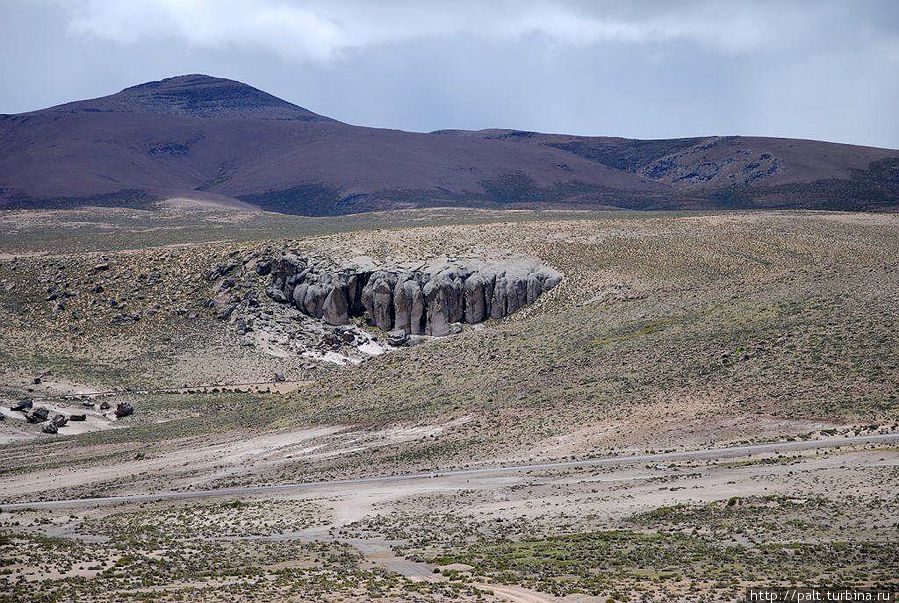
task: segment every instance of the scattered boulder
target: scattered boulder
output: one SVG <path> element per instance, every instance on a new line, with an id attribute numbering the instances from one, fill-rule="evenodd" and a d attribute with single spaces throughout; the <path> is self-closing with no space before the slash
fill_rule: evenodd
<path id="1" fill-rule="evenodd" d="M 209 280 L 215 280 L 228 274 L 240 265 L 240 262 L 232 259 L 226 262 L 218 264 L 209 272 L 208 276 Z"/>
<path id="2" fill-rule="evenodd" d="M 276 372 L 274 375 L 274 380 L 277 382 L 284 382 L 286 381 L 286 377 L 284 373 Z"/>
<path id="3" fill-rule="evenodd" d="M 238 333 L 242 335 L 252 331 L 253 329 L 244 318 L 238 318 L 235 323 L 235 329 Z"/>
<path id="4" fill-rule="evenodd" d="M 119 402 L 115 410 L 115 416 L 118 418 L 122 418 L 133 414 L 134 410 L 132 405 L 128 402 Z"/>
<path id="5" fill-rule="evenodd" d="M 237 307 L 237 304 L 233 303 L 229 303 L 219 307 L 215 314 L 218 319 L 223 320 L 228 319 Z"/>
<path id="6" fill-rule="evenodd" d="M 48 419 L 50 411 L 44 407 L 38 407 L 31 412 L 26 414 L 26 418 L 27 422 L 32 423 L 40 423 L 45 421 Z"/>
<path id="7" fill-rule="evenodd" d="M 58 426 L 52 423 L 48 423 L 42 427 L 42 432 L 49 434 L 58 434 Z"/>
<path id="8" fill-rule="evenodd" d="M 99 408 L 102 412 L 111 408 L 110 404 L 106 401 L 102 401 L 99 406 Z"/>
<path id="9" fill-rule="evenodd" d="M 258 306 L 258 291 L 252 289 L 248 289 L 243 295 L 243 299 L 248 302 L 256 302 Z M 251 285 L 247 285 L 248 287 Z"/>
<path id="10" fill-rule="evenodd" d="M 272 269 L 272 262 L 269 258 L 269 260 L 261 260 L 256 263 L 255 270 L 258 275 L 263 276 L 270 274 Z"/>
<path id="11" fill-rule="evenodd" d="M 392 346 L 403 346 L 409 344 L 409 336 L 405 330 L 396 330 L 390 331 L 387 335 L 387 343 Z"/>
<path id="12" fill-rule="evenodd" d="M 287 298 L 282 290 L 274 287 L 269 287 L 271 288 L 266 289 L 266 294 L 272 299 L 277 302 L 282 303 L 287 303 Z"/>
<path id="13" fill-rule="evenodd" d="M 57 414 L 52 417 L 51 423 L 57 427 L 62 427 L 67 424 L 69 419 L 63 414 Z"/>
<path id="14" fill-rule="evenodd" d="M 85 421 L 86 419 L 86 414 L 73 414 L 69 416 L 69 420 L 75 422 Z"/>
<path id="15" fill-rule="evenodd" d="M 10 410 L 24 412 L 31 409 L 33 406 L 33 400 L 27 397 L 22 399 L 19 403 L 11 407 L 10 406 Z"/>
<path id="16" fill-rule="evenodd" d="M 337 333 L 333 332 L 326 332 L 321 335 L 320 344 L 321 348 L 330 348 L 335 350 L 340 349 L 343 341 L 341 337 Z"/>
<path id="17" fill-rule="evenodd" d="M 114 316 L 111 320 L 111 324 L 117 326 L 123 326 L 132 325 L 137 322 L 141 319 L 141 315 L 138 311 L 130 314 L 124 313 Z"/>

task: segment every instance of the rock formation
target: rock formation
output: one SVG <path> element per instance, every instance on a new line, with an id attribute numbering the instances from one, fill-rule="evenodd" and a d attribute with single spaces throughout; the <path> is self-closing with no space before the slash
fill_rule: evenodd
<path id="1" fill-rule="evenodd" d="M 562 278 L 558 272 L 533 260 L 511 260 L 504 262 L 441 259 L 416 265 L 381 266 L 364 257 L 342 265 L 287 253 L 276 258 L 271 267 L 272 285 L 266 292 L 273 300 L 290 303 L 304 313 L 334 325 L 347 324 L 352 317 L 365 316 L 369 323 L 386 331 L 402 331 L 409 335 L 425 335 L 442 336 L 451 333 L 455 323 L 478 323 L 490 318 L 502 318 L 534 302 L 542 293 L 555 287 Z"/>

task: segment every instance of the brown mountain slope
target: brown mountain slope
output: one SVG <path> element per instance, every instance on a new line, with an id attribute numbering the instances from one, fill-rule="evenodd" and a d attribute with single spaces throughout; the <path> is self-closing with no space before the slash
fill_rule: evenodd
<path id="1" fill-rule="evenodd" d="M 798 140 L 737 137 L 644 141 L 503 131 L 414 133 L 352 126 L 316 114 L 239 82 L 192 74 L 140 85 L 107 97 L 71 103 L 25 114 L 0 116 L 0 208 L 90 205 L 141 205 L 170 196 L 239 199 L 271 210 L 314 215 L 337 214 L 389 208 L 441 205 L 619 207 L 662 209 L 747 206 L 894 209 L 899 203 L 899 151 Z"/>
<path id="2" fill-rule="evenodd" d="M 731 136 L 657 140 L 638 140 L 608 137 L 587 137 L 506 130 L 486 130 L 478 132 L 443 131 L 436 133 L 496 140 L 514 140 L 561 149 L 604 165 L 646 177 L 667 184 L 686 195 L 704 197 L 712 204 L 725 207 L 730 205 L 825 208 L 832 204 L 843 204 L 848 209 L 895 207 L 899 199 L 899 151 L 887 149 L 796 139 Z"/>

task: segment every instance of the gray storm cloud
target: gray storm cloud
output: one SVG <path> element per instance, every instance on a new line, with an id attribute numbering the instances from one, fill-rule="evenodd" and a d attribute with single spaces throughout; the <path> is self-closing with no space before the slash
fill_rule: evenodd
<path id="1" fill-rule="evenodd" d="M 899 146 L 899 120 L 894 119 L 899 90 L 899 4 L 888 0 L 719 2 L 710 0 L 619 2 L 587 1 L 429 1 L 145 0 L 32 1 L 3 0 L 4 19 L 0 20 L 0 48 L 7 59 L 0 64 L 0 111 L 12 114 L 74 99 L 107 94 L 137 83 L 183 73 L 200 72 L 244 81 L 313 110 L 351 123 L 415 130 L 498 127 L 649 138 L 715 134 L 753 134 L 813 138 L 894 147 Z"/>
<path id="2" fill-rule="evenodd" d="M 260 0 L 254 3 L 236 0 L 93 0 L 73 10 L 69 31 L 128 44 L 147 39 L 175 38 L 189 45 L 212 48 L 253 47 L 276 53 L 288 59 L 317 61 L 332 60 L 349 50 L 416 39 L 441 38 L 464 35 L 487 39 L 511 39 L 539 35 L 556 44 L 587 45 L 601 42 L 648 43 L 681 40 L 713 45 L 727 50 L 747 49 L 775 40 L 779 32 L 771 28 L 762 11 L 738 9 L 727 3 L 697 5 L 692 13 L 671 9 L 674 4 L 653 4 L 651 11 L 622 10 L 621 3 L 572 4 L 541 2 L 401 2 L 390 4 L 363 2 L 313 2 L 293 3 L 271 0 Z"/>

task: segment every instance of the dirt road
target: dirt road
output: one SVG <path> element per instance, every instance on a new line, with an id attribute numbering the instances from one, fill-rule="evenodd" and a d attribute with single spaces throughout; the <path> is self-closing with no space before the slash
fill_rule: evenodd
<path id="1" fill-rule="evenodd" d="M 0 505 L 0 510 L 7 511 L 26 509 L 111 505 L 125 503 L 222 497 L 245 496 L 276 492 L 285 493 L 311 490 L 324 491 L 367 484 L 406 482 L 436 478 L 459 477 L 474 479 L 545 470 L 560 470 L 581 467 L 595 467 L 637 463 L 658 463 L 696 459 L 712 459 L 735 458 L 761 454 L 788 452 L 853 445 L 899 443 L 899 433 L 793 441 L 774 442 L 752 445 L 650 454 L 622 455 L 573 461 L 509 465 L 480 468 L 380 476 L 311 482 L 286 483 L 257 486 L 247 486 L 188 491 L 163 491 L 154 493 L 62 500 L 23 502 Z"/>

